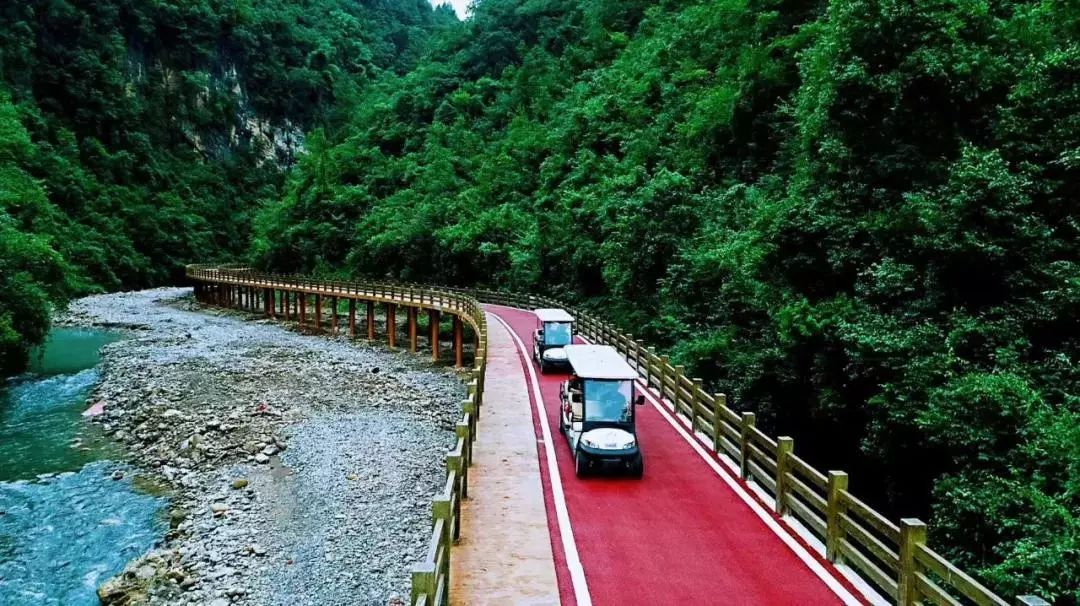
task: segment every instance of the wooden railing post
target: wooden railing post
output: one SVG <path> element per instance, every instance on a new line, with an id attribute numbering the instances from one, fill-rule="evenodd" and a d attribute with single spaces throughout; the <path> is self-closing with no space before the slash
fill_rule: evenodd
<path id="1" fill-rule="evenodd" d="M 722 452 L 721 447 L 723 417 L 721 411 L 726 405 L 726 394 L 718 393 L 714 395 L 713 439 L 713 446 L 714 450 L 718 455 Z"/>
<path id="2" fill-rule="evenodd" d="M 476 422 L 478 418 L 478 406 L 476 398 L 470 395 L 467 399 L 462 402 L 462 410 L 469 415 L 472 426 L 470 436 L 473 441 L 475 441 L 476 433 Z"/>
<path id="3" fill-rule="evenodd" d="M 349 298 L 348 312 L 349 334 L 350 337 L 356 337 L 356 300 L 353 298 Z"/>
<path id="4" fill-rule="evenodd" d="M 316 332 L 321 332 L 322 319 L 322 298 L 320 294 L 314 294 L 315 303 L 314 324 L 314 328 Z"/>
<path id="5" fill-rule="evenodd" d="M 691 433 L 693 434 L 697 431 L 698 421 L 698 407 L 702 400 L 702 386 L 703 380 L 699 378 L 692 378 L 693 390 L 690 404 L 691 406 L 691 414 L 690 418 L 691 424 Z"/>
<path id="6" fill-rule="evenodd" d="M 905 518 L 900 521 L 899 569 L 898 574 L 898 601 L 901 606 L 914 606 L 919 600 L 919 594 L 916 579 L 918 568 L 916 560 L 916 550 L 926 542 L 926 526 L 922 521 L 912 518 Z"/>
<path id="7" fill-rule="evenodd" d="M 431 604 L 435 594 L 437 586 L 437 573 L 434 562 L 422 562 L 413 565 L 411 583 L 411 596 L 410 605 L 415 604 L 421 596 L 428 598 L 426 603 Z"/>
<path id="8" fill-rule="evenodd" d="M 667 378 L 667 369 L 669 366 L 669 356 L 661 356 L 659 365 L 658 380 L 658 392 L 659 390 L 661 401 L 665 396 L 665 385 Z"/>
<path id="9" fill-rule="evenodd" d="M 740 476 L 744 479 L 748 479 L 750 472 L 749 466 L 750 460 L 750 431 L 754 426 L 756 422 L 756 415 L 752 412 L 743 412 L 741 416 L 740 459 Z"/>
<path id="10" fill-rule="evenodd" d="M 455 433 L 456 437 L 461 438 L 463 443 L 463 455 L 464 459 L 461 473 L 463 477 L 462 486 L 462 497 L 468 497 L 468 469 L 472 464 L 472 439 L 471 434 L 472 432 L 471 421 L 466 413 L 466 419 L 459 421 L 455 424 Z"/>
<path id="11" fill-rule="evenodd" d="M 838 563 L 842 560 L 841 556 L 840 543 L 844 534 L 841 525 L 841 516 L 843 512 L 843 493 L 847 491 L 849 478 L 846 472 L 838 471 L 828 471 L 827 496 L 826 527 L 826 557 L 830 562 Z"/>
<path id="12" fill-rule="evenodd" d="M 432 516 L 434 521 L 443 520 L 443 533 L 439 540 L 445 545 L 443 561 L 443 569 L 438 571 L 437 574 L 444 575 L 449 581 L 451 546 L 453 539 L 452 532 L 453 514 L 451 506 L 451 500 L 443 495 L 439 495 L 432 499 Z M 446 603 L 449 603 L 448 595 L 444 595 L 446 598 Z M 449 582 L 446 586 L 448 594 L 449 590 Z"/>
<path id="13" fill-rule="evenodd" d="M 481 399 L 480 398 L 481 389 L 479 383 L 479 378 L 477 377 L 470 380 L 467 384 L 467 392 L 469 396 L 475 400 L 477 404 L 476 411 L 477 418 L 479 416 Z"/>
<path id="14" fill-rule="evenodd" d="M 792 437 L 782 436 L 777 438 L 777 450 L 775 484 L 776 485 L 775 504 L 775 509 L 778 514 L 782 516 L 786 513 L 787 507 L 787 498 L 789 490 L 789 483 L 787 478 L 790 465 L 787 457 L 793 452 L 793 441 Z"/>
<path id="15" fill-rule="evenodd" d="M 676 365 L 674 375 L 674 385 L 672 394 L 673 412 L 677 416 L 681 410 L 679 405 L 680 399 L 681 385 L 685 370 L 684 365 Z"/>
<path id="16" fill-rule="evenodd" d="M 451 489 L 458 494 L 458 499 L 453 499 L 454 508 L 450 515 L 458 522 L 452 525 L 452 531 L 451 540 L 456 543 L 460 537 L 460 510 L 461 496 L 463 492 L 462 487 L 462 482 L 464 481 L 463 468 L 464 468 L 462 454 L 454 454 L 452 451 L 446 455 L 446 464 L 448 472 L 455 474 L 455 484 Z"/>

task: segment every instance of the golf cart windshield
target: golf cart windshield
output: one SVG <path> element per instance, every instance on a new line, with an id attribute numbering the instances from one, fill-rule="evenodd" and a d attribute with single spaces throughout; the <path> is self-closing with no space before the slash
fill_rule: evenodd
<path id="1" fill-rule="evenodd" d="M 632 381 L 626 380 L 595 380 L 585 379 L 584 384 L 585 408 L 586 422 L 630 423 L 632 418 Z"/>
<path id="2" fill-rule="evenodd" d="M 563 346 L 572 343 L 572 336 L 571 323 L 567 322 L 546 322 L 544 325 L 544 341 L 545 345 Z"/>

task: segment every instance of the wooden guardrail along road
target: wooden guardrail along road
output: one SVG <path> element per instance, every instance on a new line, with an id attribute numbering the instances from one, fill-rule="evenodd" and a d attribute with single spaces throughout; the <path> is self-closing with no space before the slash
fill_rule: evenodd
<path id="1" fill-rule="evenodd" d="M 693 482 L 742 495 L 748 521 L 774 540 L 777 550 L 792 550 L 801 556 L 784 562 L 813 572 L 838 602 L 998 606 L 1047 604 L 1035 596 L 1020 596 L 1011 601 L 995 594 L 928 546 L 925 524 L 913 518 L 892 522 L 858 499 L 849 489 L 848 475 L 840 471 L 821 472 L 799 457 L 792 438 L 768 436 L 756 426 L 754 414 L 731 409 L 724 394 L 707 393 L 700 379 L 686 376 L 685 369 L 634 338 L 595 317 L 550 298 L 498 291 L 397 283 L 323 280 L 302 276 L 259 273 L 243 266 L 192 265 L 186 269 L 198 300 L 206 304 L 246 309 L 294 321 L 314 331 L 342 331 L 356 337 L 358 307 L 367 317 L 362 332 L 369 339 L 375 338 L 375 305 L 382 305 L 393 329 L 387 332 L 388 345 L 397 346 L 396 312 L 405 307 L 410 351 L 417 351 L 419 314 L 428 313 L 433 360 L 440 359 L 440 314 L 452 315 L 450 350 L 458 367 L 464 365 L 465 329 L 473 335 L 473 360 L 466 377 L 469 391 L 456 426 L 457 444 L 446 455 L 446 482 L 433 499 L 431 537 L 427 554 L 413 570 L 411 604 L 430 606 L 449 604 L 451 548 L 459 535 L 461 502 L 468 497 L 468 473 L 483 400 L 487 353 L 486 305 L 488 310 L 509 327 L 523 326 L 532 309 L 543 307 L 565 308 L 576 317 L 578 333 L 591 342 L 614 346 L 638 372 L 640 382 L 654 400 L 657 428 L 665 414 L 672 443 L 681 443 L 678 454 L 657 436 L 643 435 L 665 469 L 652 464 L 640 487 L 627 484 L 620 497 L 637 490 L 646 501 L 652 486 L 660 490 L 661 474 L 682 473 L 681 467 L 710 465 L 714 472 L 704 471 Z M 573 519 L 585 574 L 574 576 L 573 562 L 563 561 L 559 584 L 565 600 L 640 604 L 641 594 L 614 599 L 620 587 L 605 589 L 602 572 L 590 573 L 591 562 L 619 558 L 620 554 L 595 555 L 612 534 L 590 542 L 590 519 Z M 763 601 L 752 595 L 736 596 L 698 595 L 699 603 L 782 603 L 776 595 Z M 737 574 L 723 568 L 725 554 L 679 553 L 678 559 L 714 558 L 711 576 Z M 595 481 L 580 487 L 601 496 L 618 492 Z M 574 517 L 577 485 L 567 487 L 570 519 Z M 765 570 L 774 584 L 795 571 Z M 647 568 L 627 564 L 626 575 L 647 575 Z M 603 589 L 602 593 L 581 593 L 587 579 L 590 589 Z M 656 561 L 670 555 L 652 552 L 648 557 Z M 745 567 L 747 554 L 732 554 Z M 543 397 L 545 382 L 533 387 Z M 711 503 L 693 503 L 706 512 Z M 630 526 L 647 520 L 623 519 Z M 550 530 L 557 514 L 549 513 Z M 672 525 L 688 520 L 668 520 Z"/>
<path id="2" fill-rule="evenodd" d="M 346 328 L 350 336 L 357 336 L 357 306 L 362 302 L 366 311 L 366 336 L 375 337 L 375 305 L 384 305 L 386 309 L 388 345 L 395 346 L 397 334 L 395 317 L 398 306 L 407 307 L 410 351 L 416 351 L 418 343 L 418 311 L 423 310 L 429 314 L 429 338 L 433 360 L 439 360 L 441 347 L 441 314 L 452 314 L 452 349 L 456 365 L 462 368 L 464 360 L 464 326 L 470 327 L 474 339 L 473 364 L 466 376 L 468 397 L 462 403 L 462 417 L 456 424 L 456 445 L 445 457 L 446 479 L 443 487 L 432 499 L 432 524 L 430 544 L 425 558 L 412 572 L 412 604 L 449 604 L 448 594 L 451 546 L 459 537 L 461 500 L 467 497 L 468 471 L 472 463 L 472 450 L 482 403 L 487 351 L 487 326 L 485 314 L 476 299 L 439 289 L 391 284 L 318 280 L 305 277 L 259 273 L 240 266 L 190 265 L 185 272 L 193 282 L 196 298 L 203 303 L 264 313 L 268 317 L 296 320 L 300 326 L 315 331 L 339 329 L 340 303 L 347 305 Z"/>

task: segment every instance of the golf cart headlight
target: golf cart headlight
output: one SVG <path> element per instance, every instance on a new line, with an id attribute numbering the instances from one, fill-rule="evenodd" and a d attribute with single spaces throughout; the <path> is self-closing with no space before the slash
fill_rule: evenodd
<path id="1" fill-rule="evenodd" d="M 587 438 L 582 438 L 582 441 L 585 446 L 593 448 L 597 448 L 598 444 Z"/>
<path id="2" fill-rule="evenodd" d="M 622 448 L 627 449 L 632 448 L 636 446 L 636 441 L 635 439 L 630 439 Z"/>

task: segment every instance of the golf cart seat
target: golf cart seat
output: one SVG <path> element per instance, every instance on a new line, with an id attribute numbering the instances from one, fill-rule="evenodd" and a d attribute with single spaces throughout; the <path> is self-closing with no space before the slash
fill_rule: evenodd
<path id="1" fill-rule="evenodd" d="M 571 389 L 569 392 L 570 397 L 571 411 L 574 418 L 581 418 L 583 414 L 583 403 L 582 392 L 579 390 L 575 390 Z"/>

